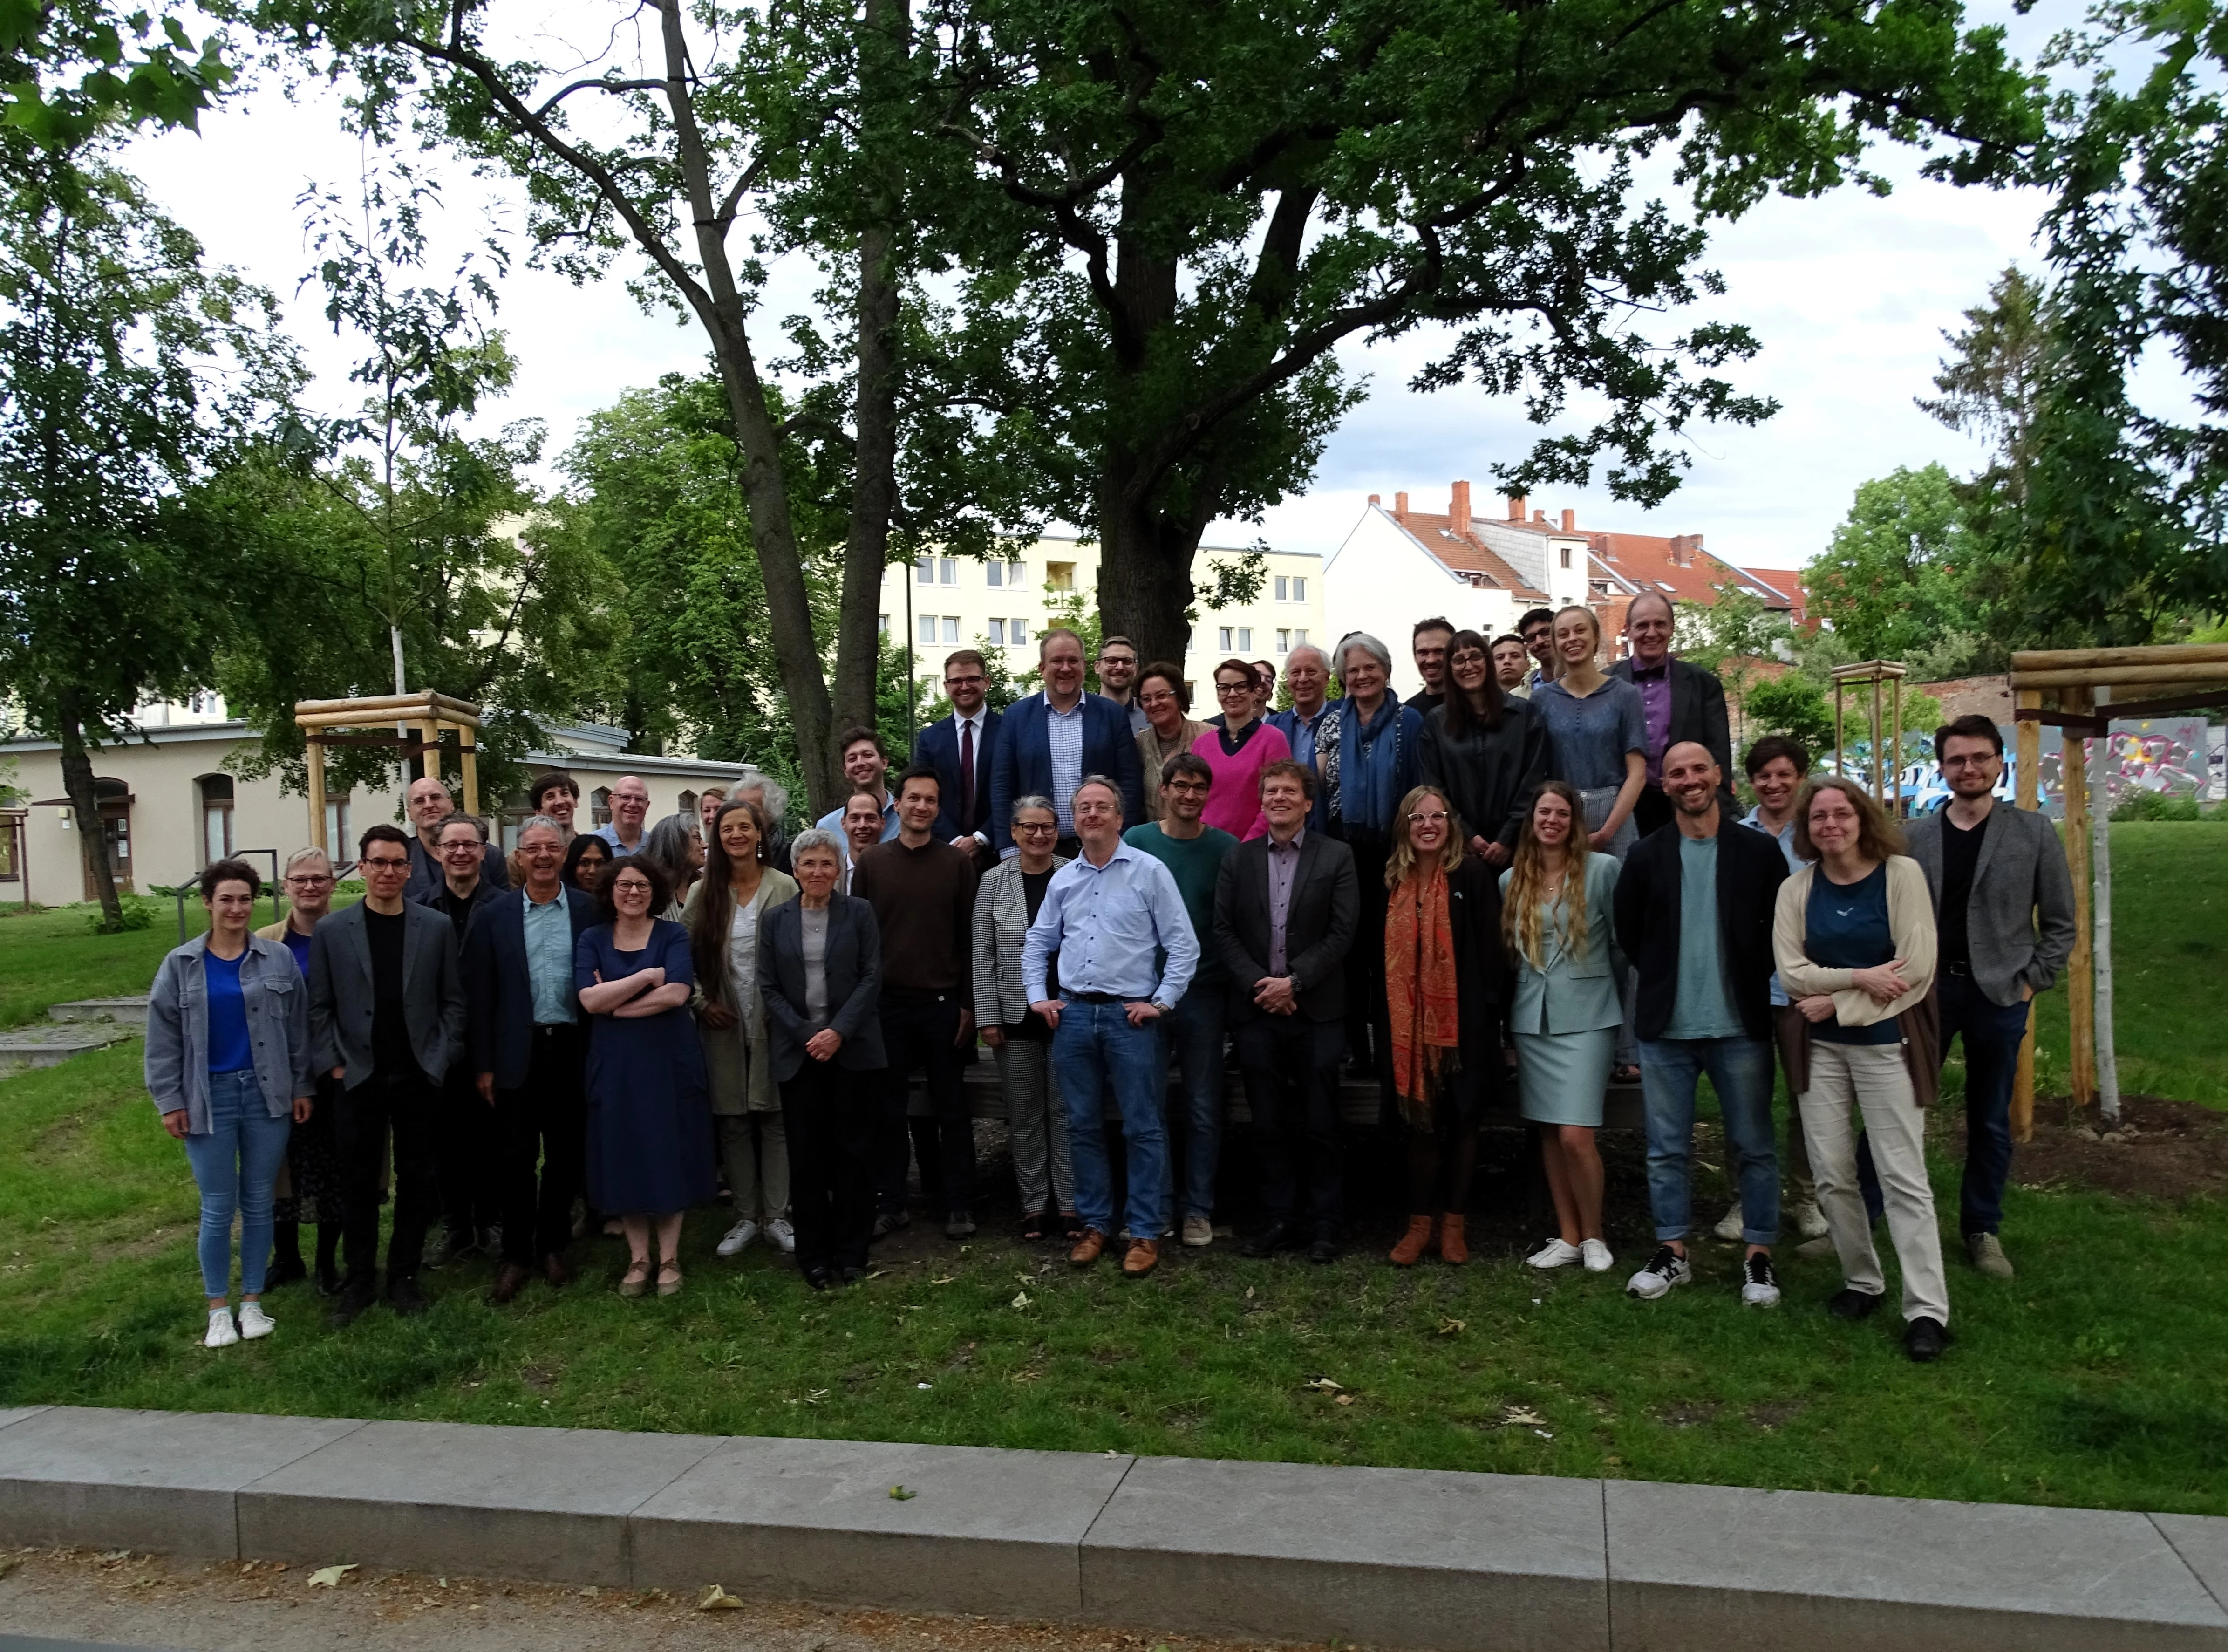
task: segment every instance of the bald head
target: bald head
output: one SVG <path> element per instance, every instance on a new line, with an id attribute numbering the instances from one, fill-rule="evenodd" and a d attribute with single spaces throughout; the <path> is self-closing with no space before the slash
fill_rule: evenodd
<path id="1" fill-rule="evenodd" d="M 1713 835 L 1713 821 L 1719 806 L 1719 792 L 1722 784 L 1722 770 L 1709 749 L 1698 741 L 1684 740 L 1674 743 L 1665 751 L 1662 765 L 1662 788 L 1680 816 L 1699 828 L 1691 835 L 1704 836 Z"/>

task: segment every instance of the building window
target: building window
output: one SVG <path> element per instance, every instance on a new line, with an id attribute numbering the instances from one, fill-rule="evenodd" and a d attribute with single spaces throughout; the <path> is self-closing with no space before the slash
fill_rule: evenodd
<path id="1" fill-rule="evenodd" d="M 1002 646 L 1006 644 L 1005 623 L 1002 619 L 994 618 L 989 620 L 989 639 L 994 645 Z"/>
<path id="2" fill-rule="evenodd" d="M 1004 566 L 1001 563 L 994 561 L 986 564 L 986 584 L 992 588 L 1002 587 L 1003 581 Z"/>
<path id="3" fill-rule="evenodd" d="M 675 812 L 692 821 L 697 820 L 699 798 L 698 794 L 692 791 L 685 790 L 679 794 Z"/>
<path id="4" fill-rule="evenodd" d="M 1229 627 L 1220 627 L 1218 631 L 1219 640 L 1218 646 L 1220 650 L 1226 654 L 1232 650 L 1235 645 L 1233 642 L 1233 630 Z"/>
<path id="5" fill-rule="evenodd" d="M 915 559 L 916 580 L 918 584 L 925 586 L 934 584 L 933 559 L 925 555 Z"/>
<path id="6" fill-rule="evenodd" d="M 1307 600 L 1307 579 L 1303 576 L 1294 576 L 1291 579 L 1291 599 L 1295 602 L 1303 602 Z"/>
<path id="7" fill-rule="evenodd" d="M 1572 547 L 1565 546 L 1559 548 L 1559 564 L 1562 569 L 1569 570 L 1572 566 Z"/>
<path id="8" fill-rule="evenodd" d="M 612 817 L 611 804 L 611 792 L 609 788 L 599 787 L 590 793 L 591 814 L 591 827 L 600 827 L 611 823 Z"/>
<path id="9" fill-rule="evenodd" d="M 234 850 L 234 788 L 232 778 L 220 773 L 201 777 L 195 783 L 200 797 L 202 828 L 202 868 L 232 856 Z"/>
<path id="10" fill-rule="evenodd" d="M 930 614 L 923 614 L 918 617 L 918 640 L 922 643 L 932 644 L 938 640 L 937 617 Z"/>
<path id="11" fill-rule="evenodd" d="M 1309 643 L 1309 631 L 1304 628 L 1296 628 L 1293 632 L 1293 639 L 1296 645 L 1303 645 Z"/>
<path id="12" fill-rule="evenodd" d="M 1250 652 L 1253 646 L 1253 634 L 1251 627 L 1239 627 L 1237 631 L 1237 650 L 1241 652 Z"/>
<path id="13" fill-rule="evenodd" d="M 1018 647 L 1026 645 L 1029 640 L 1029 631 L 1028 623 L 1025 618 L 1015 618 L 1008 622 L 1008 645 Z"/>
<path id="14" fill-rule="evenodd" d="M 1023 561 L 1015 560 L 1006 564 L 1006 584 L 1008 588 L 1020 588 L 1026 584 L 1026 565 Z"/>
<path id="15" fill-rule="evenodd" d="M 326 842 L 329 856 L 336 866 L 354 859 L 355 846 L 351 831 L 349 797 L 344 795 L 337 798 L 329 797 L 325 806 Z"/>
<path id="16" fill-rule="evenodd" d="M 1279 575 L 1274 578 L 1274 595 L 1276 600 L 1281 602 L 1290 600 L 1290 586 L 1291 582 L 1287 576 Z"/>
<path id="17" fill-rule="evenodd" d="M 942 642 L 948 645 L 957 645 L 960 640 L 960 619 L 956 616 L 944 616 L 942 620 Z"/>
<path id="18" fill-rule="evenodd" d="M 1054 592 L 1067 592 L 1074 589 L 1074 564 L 1071 562 L 1053 562 L 1047 565 L 1047 584 Z"/>
<path id="19" fill-rule="evenodd" d="M 957 580 L 956 559 L 946 557 L 938 559 L 938 583 L 945 586 L 956 586 Z"/>
<path id="20" fill-rule="evenodd" d="M 1276 633 L 1277 639 L 1276 651 L 1280 654 L 1288 653 L 1290 646 L 1291 634 L 1290 630 L 1285 628 L 1278 628 Z"/>
<path id="21" fill-rule="evenodd" d="M 886 613 L 878 615 L 878 636 L 887 637 L 890 631 L 890 617 Z"/>

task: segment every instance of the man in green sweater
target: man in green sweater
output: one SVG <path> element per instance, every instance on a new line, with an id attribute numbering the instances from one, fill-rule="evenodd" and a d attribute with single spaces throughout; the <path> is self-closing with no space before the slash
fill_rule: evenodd
<path id="1" fill-rule="evenodd" d="M 1207 761 L 1186 751 L 1169 758 L 1157 778 L 1162 804 L 1160 819 L 1132 827 L 1124 835 L 1125 843 L 1162 861 L 1172 874 L 1201 951 L 1199 970 L 1176 1008 L 1161 1017 L 1162 1072 L 1159 1094 L 1166 1109 L 1169 1063 L 1180 1067 L 1186 1103 L 1181 1174 L 1168 1177 L 1171 1206 L 1181 1184 L 1182 1245 L 1201 1249 L 1213 1242 L 1212 1214 L 1222 1118 L 1225 975 L 1208 946 L 1217 880 L 1224 858 L 1239 845 L 1235 836 L 1202 823 L 1213 778 Z M 1173 1211 L 1163 1213 L 1163 1232 L 1173 1229 Z"/>

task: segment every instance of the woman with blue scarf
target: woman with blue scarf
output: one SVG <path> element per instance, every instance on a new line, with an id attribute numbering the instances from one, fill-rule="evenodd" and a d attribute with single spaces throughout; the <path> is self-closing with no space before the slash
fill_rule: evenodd
<path id="1" fill-rule="evenodd" d="M 1330 706 L 1316 732 L 1316 762 L 1322 778 L 1313 825 L 1348 844 L 1354 854 L 1363 906 L 1355 941 L 1346 959 L 1348 1044 L 1354 1070 L 1374 1077 L 1391 1094 L 1390 1045 L 1386 1011 L 1382 937 L 1386 912 L 1386 869 L 1399 824 L 1394 818 L 1399 802 L 1418 782 L 1418 749 L 1422 730 L 1421 714 L 1402 704 L 1389 691 L 1392 657 L 1383 642 L 1358 631 L 1341 638 L 1336 651 L 1344 697 Z"/>

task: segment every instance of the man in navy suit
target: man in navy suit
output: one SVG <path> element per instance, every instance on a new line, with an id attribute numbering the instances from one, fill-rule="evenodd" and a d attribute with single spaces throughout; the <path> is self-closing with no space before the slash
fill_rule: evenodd
<path id="1" fill-rule="evenodd" d="M 585 1187 L 585 1030 L 574 987 L 573 948 L 582 932 L 599 921 L 592 898 L 560 881 L 567 843 L 554 820 L 537 815 L 520 828 L 517 849 L 527 868 L 523 891 L 506 893 L 474 911 L 464 951 L 469 1054 L 479 1101 L 494 1111 L 501 1139 L 499 1175 L 503 1253 L 491 1297 L 508 1303 L 524 1288 L 536 1263 L 553 1288 L 572 1277 L 562 1254 L 570 1236 L 572 1203 Z"/>
<path id="2" fill-rule="evenodd" d="M 1016 702 L 1003 712 L 992 763 L 990 841 L 1002 857 L 1016 853 L 1009 827 L 1014 799 L 1028 795 L 1047 796 L 1054 801 L 1060 855 L 1071 856 L 1078 851 L 1072 800 L 1084 777 L 1097 774 L 1112 777 L 1121 790 L 1124 819 L 1144 819 L 1141 760 L 1126 709 L 1109 699 L 1084 692 L 1085 654 L 1080 638 L 1071 629 L 1053 628 L 1040 637 L 1040 671 L 1044 692 Z"/>
<path id="3" fill-rule="evenodd" d="M 914 740 L 913 765 L 935 770 L 940 784 L 941 807 L 933 829 L 935 837 L 976 857 L 979 871 L 990 862 L 990 769 L 1002 717 L 986 708 L 987 664 L 979 652 L 964 649 L 949 656 L 944 663 L 944 688 L 953 708 L 951 715 L 922 730 Z"/>

